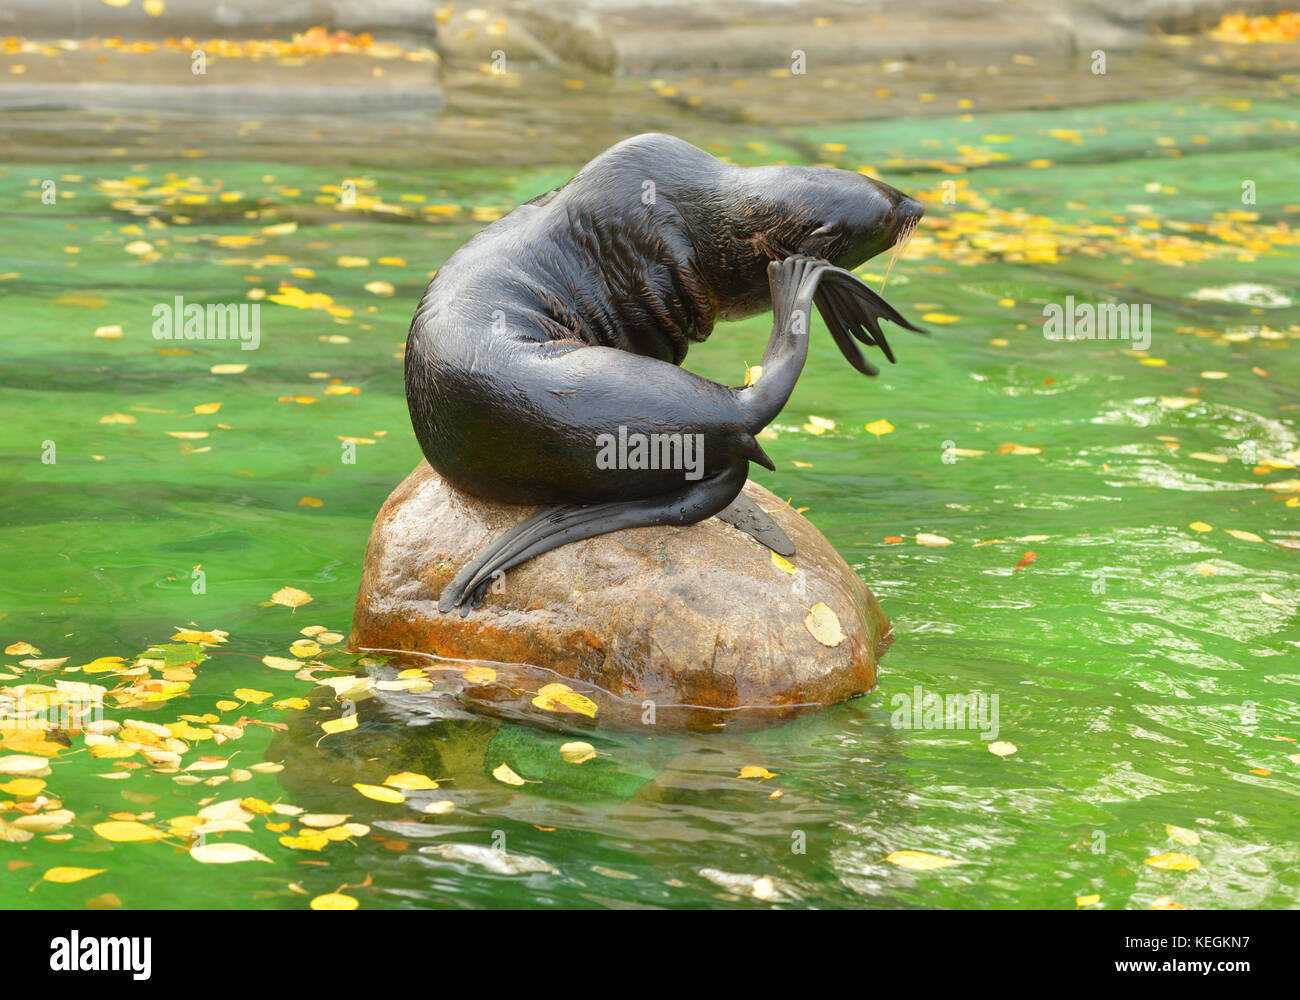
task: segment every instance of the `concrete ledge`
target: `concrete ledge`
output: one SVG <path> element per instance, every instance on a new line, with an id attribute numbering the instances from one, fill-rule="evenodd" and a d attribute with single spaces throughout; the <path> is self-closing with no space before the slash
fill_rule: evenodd
<path id="1" fill-rule="evenodd" d="M 405 36 L 431 46 L 437 33 L 433 0 L 167 0 L 161 16 L 150 16 L 139 1 L 113 8 L 99 0 L 6 0 L 0 8 L 0 35 L 14 35 L 43 40 L 96 37 L 117 37 L 133 40 L 154 40 L 167 37 L 222 38 L 286 38 L 315 26 L 358 33 L 364 31 L 394 42 Z"/>

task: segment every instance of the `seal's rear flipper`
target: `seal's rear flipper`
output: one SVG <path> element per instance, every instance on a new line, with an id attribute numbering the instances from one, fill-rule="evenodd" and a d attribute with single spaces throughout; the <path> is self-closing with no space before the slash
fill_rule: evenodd
<path id="1" fill-rule="evenodd" d="M 730 505 L 716 515 L 721 520 L 750 535 L 762 544 L 783 557 L 792 557 L 795 553 L 795 547 L 788 537 L 772 517 L 742 492 L 736 496 Z"/>
<path id="2" fill-rule="evenodd" d="M 661 525 L 689 525 L 705 519 L 726 507 L 739 493 L 745 481 L 748 462 L 743 461 L 669 494 L 642 499 L 581 505 L 560 505 L 543 508 L 508 531 L 462 569 L 441 595 L 438 606 L 441 613 L 459 609 L 463 618 L 480 600 L 498 574 L 535 556 L 569 543 L 627 528 Z"/>
<path id="3" fill-rule="evenodd" d="M 814 300 L 821 315 L 842 353 L 858 371 L 870 376 L 878 375 L 878 369 L 864 358 L 853 339 L 865 344 L 879 347 L 891 363 L 895 363 L 895 357 L 881 329 L 880 320 L 885 319 L 914 332 L 923 333 L 928 332 L 912 324 L 881 296 L 849 272 L 839 268 L 829 267 L 820 272 Z"/>

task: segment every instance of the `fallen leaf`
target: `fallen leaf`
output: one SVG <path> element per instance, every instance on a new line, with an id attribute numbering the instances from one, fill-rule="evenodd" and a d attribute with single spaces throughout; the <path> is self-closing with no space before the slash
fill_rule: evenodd
<path id="1" fill-rule="evenodd" d="M 353 787 L 364 796 L 373 800 L 389 803 L 401 803 L 406 801 L 406 796 L 400 791 L 382 786 L 359 783 L 354 783 Z"/>
<path id="2" fill-rule="evenodd" d="M 235 843 L 196 844 L 189 852 L 194 860 L 207 864 L 225 864 L 258 861 L 270 863 L 270 859 L 261 853 L 246 845 Z"/>
<path id="3" fill-rule="evenodd" d="M 841 628 L 839 620 L 834 611 L 823 602 L 819 602 L 812 607 L 804 620 L 804 626 L 816 641 L 828 647 L 835 647 L 844 641 L 846 637 Z"/>
<path id="4" fill-rule="evenodd" d="M 358 900 L 353 897 L 340 893 L 329 893 L 315 897 L 309 904 L 312 910 L 354 910 L 358 908 L 359 904 Z"/>
<path id="5" fill-rule="evenodd" d="M 1202 866 L 1198 859 L 1177 852 L 1169 852 L 1145 859 L 1143 863 L 1162 870 L 1192 871 Z"/>
<path id="6" fill-rule="evenodd" d="M 961 861 L 939 857 L 923 852 L 907 850 L 890 853 L 884 860 L 895 865 L 912 870 L 923 871 L 935 870 L 961 864 Z"/>
<path id="7" fill-rule="evenodd" d="M 270 598 L 271 602 L 294 609 L 302 606 L 312 601 L 312 597 L 304 591 L 291 587 L 284 587 L 274 593 Z"/>
<path id="8" fill-rule="evenodd" d="M 591 744 L 581 741 L 574 741 L 563 744 L 559 750 L 560 757 L 569 764 L 580 764 L 597 756 L 595 749 Z"/>
<path id="9" fill-rule="evenodd" d="M 62 884 L 73 883 L 89 878 L 101 873 L 107 869 L 92 869 L 76 867 L 53 867 L 46 871 L 42 877 L 46 881 Z"/>
<path id="10" fill-rule="evenodd" d="M 493 777 L 503 783 L 514 786 L 521 786 L 525 784 L 525 780 L 506 764 L 502 763 L 496 768 L 492 772 Z"/>

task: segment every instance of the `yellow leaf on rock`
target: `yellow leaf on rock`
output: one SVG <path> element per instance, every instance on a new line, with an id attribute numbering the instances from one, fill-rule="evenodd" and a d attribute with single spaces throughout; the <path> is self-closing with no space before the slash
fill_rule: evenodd
<path id="1" fill-rule="evenodd" d="M 932 855 L 924 852 L 907 850 L 890 853 L 884 860 L 895 865 L 912 870 L 923 871 L 935 870 L 961 864 L 962 862 Z"/>
<path id="2" fill-rule="evenodd" d="M 468 682 L 474 684 L 489 684 L 496 680 L 496 671 L 491 668 L 482 666 L 474 666 L 465 670 L 462 676 Z"/>
<path id="3" fill-rule="evenodd" d="M 844 641 L 846 637 L 842 631 L 839 620 L 834 611 L 823 602 L 819 602 L 812 607 L 804 620 L 805 627 L 815 640 L 828 647 L 835 647 Z"/>
<path id="4" fill-rule="evenodd" d="M 797 572 L 797 568 L 788 560 L 773 550 L 770 554 L 771 562 L 775 567 L 785 573 L 793 575 Z"/>

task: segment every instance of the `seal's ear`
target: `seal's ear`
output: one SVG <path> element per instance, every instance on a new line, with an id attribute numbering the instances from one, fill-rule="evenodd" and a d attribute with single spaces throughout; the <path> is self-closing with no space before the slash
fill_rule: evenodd
<path id="1" fill-rule="evenodd" d="M 830 266 L 820 274 L 814 302 L 843 355 L 857 370 L 868 376 L 878 375 L 879 370 L 865 359 L 854 340 L 879 347 L 891 363 L 895 363 L 895 357 L 880 327 L 880 320 L 884 319 L 918 333 L 928 332 L 911 323 L 877 293 L 846 270 Z"/>

